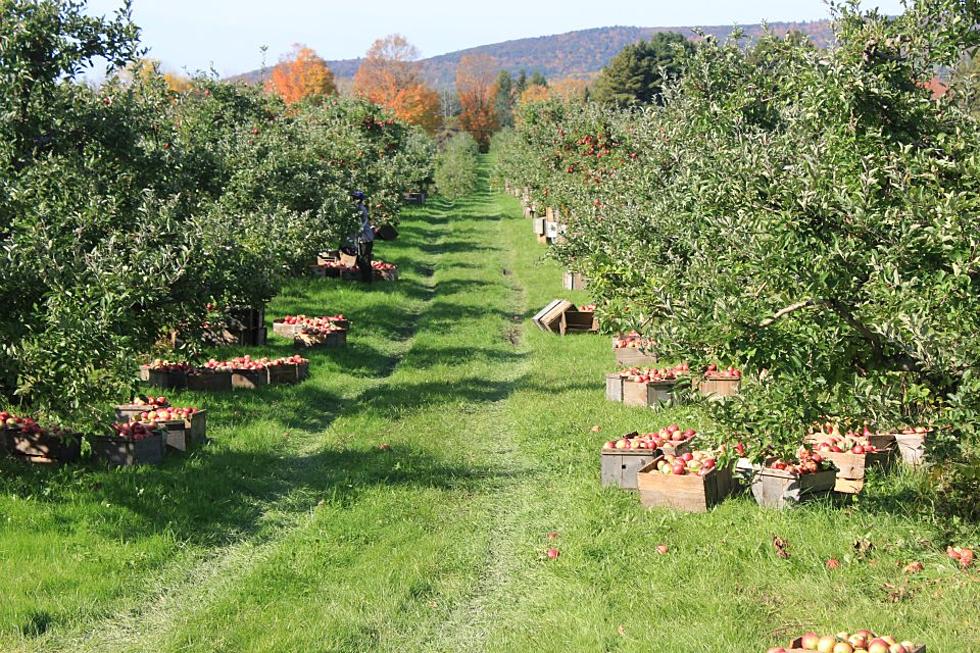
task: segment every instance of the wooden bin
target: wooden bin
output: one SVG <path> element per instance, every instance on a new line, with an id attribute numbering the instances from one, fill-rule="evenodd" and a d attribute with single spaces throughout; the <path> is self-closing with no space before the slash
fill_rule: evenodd
<path id="1" fill-rule="evenodd" d="M 662 456 L 662 452 L 658 450 L 636 450 L 602 449 L 601 454 L 601 483 L 603 487 L 617 487 L 629 490 L 638 490 L 637 479 L 637 472 L 654 460 Z"/>
<path id="2" fill-rule="evenodd" d="M 581 311 L 573 309 L 568 309 L 561 315 L 560 330 L 561 335 L 577 333 L 594 333 L 598 331 L 598 323 L 593 311 Z"/>
<path id="3" fill-rule="evenodd" d="M 621 366 L 630 368 L 637 367 L 641 368 L 655 366 L 658 362 L 658 357 L 647 349 L 627 347 L 615 348 L 614 346 L 613 350 L 616 361 Z"/>
<path id="4" fill-rule="evenodd" d="M 836 469 L 811 474 L 799 475 L 785 471 L 755 466 L 753 470 L 751 485 L 752 494 L 760 506 L 782 509 L 813 497 L 828 494 L 832 491 L 836 483 Z"/>
<path id="5" fill-rule="evenodd" d="M 76 436 L 60 437 L 48 434 L 25 434 L 18 430 L 12 429 L 4 429 L 3 442 L 7 451 L 13 456 L 28 462 L 50 464 L 60 464 L 76 462 L 80 458 L 81 450 L 81 438 Z"/>
<path id="6" fill-rule="evenodd" d="M 623 384 L 623 403 L 628 406 L 643 407 L 651 407 L 655 408 L 667 403 L 672 403 L 675 399 L 675 393 L 676 381 L 669 381 L 642 383 L 624 379 Z"/>
<path id="7" fill-rule="evenodd" d="M 301 324 L 286 324 L 281 321 L 273 321 L 273 334 L 286 338 L 292 338 L 299 334 L 305 326 Z"/>
<path id="8" fill-rule="evenodd" d="M 179 451 L 187 451 L 206 442 L 206 410 L 195 413 L 187 420 L 177 420 L 157 422 L 164 431 L 167 446 Z"/>
<path id="9" fill-rule="evenodd" d="M 95 459 L 107 463 L 111 466 L 156 465 L 162 463 L 165 454 L 166 444 L 165 432 L 161 431 L 144 440 L 135 441 L 113 436 L 93 436 L 88 439 Z"/>
<path id="10" fill-rule="evenodd" d="M 872 453 L 858 454 L 847 452 L 818 452 L 823 458 L 832 461 L 837 468 L 836 481 L 834 488 L 836 492 L 851 494 L 857 494 L 861 492 L 865 481 L 866 469 L 873 467 L 886 467 L 895 453 L 894 449 L 889 449 Z"/>
<path id="11" fill-rule="evenodd" d="M 698 386 L 699 393 L 704 396 L 721 399 L 731 397 L 737 395 L 740 389 L 740 379 L 726 378 L 706 378 L 701 380 Z"/>
<path id="12" fill-rule="evenodd" d="M 588 285 L 586 278 L 582 274 L 569 271 L 565 271 L 563 275 L 563 287 L 567 290 L 583 290 L 587 289 Z"/>
<path id="13" fill-rule="evenodd" d="M 197 373 L 188 375 L 187 384 L 187 389 L 200 392 L 216 392 L 229 391 L 233 388 L 231 372 L 213 372 Z"/>
<path id="14" fill-rule="evenodd" d="M 811 653 L 813 652 L 803 648 L 802 636 L 791 642 L 791 648 L 787 649 L 787 653 Z M 909 653 L 926 653 L 926 645 L 919 645 Z"/>
<path id="15" fill-rule="evenodd" d="M 169 407 L 169 403 L 160 406 L 154 405 L 123 404 L 115 406 L 115 413 L 116 421 L 125 423 L 145 412 L 159 408 L 164 408 Z"/>
<path id="16" fill-rule="evenodd" d="M 540 237 L 546 237 L 547 230 L 546 226 L 547 222 L 546 218 L 533 218 L 533 230 L 534 234 Z"/>
<path id="17" fill-rule="evenodd" d="M 624 395 L 623 393 L 625 378 L 618 373 L 614 374 L 606 374 L 606 400 L 622 403 Z"/>
<path id="18" fill-rule="evenodd" d="M 688 512 L 705 512 L 728 497 L 732 490 L 732 468 L 715 468 L 703 476 L 695 474 L 687 474 L 682 476 L 661 474 L 656 468 L 657 464 L 662 458 L 658 457 L 636 473 L 641 504 L 647 507 L 666 507 Z"/>
<path id="19" fill-rule="evenodd" d="M 233 370 L 231 373 L 231 380 L 233 388 L 256 389 L 265 386 L 269 384 L 269 368 L 265 368 L 256 370 L 246 369 Z"/>
<path id="20" fill-rule="evenodd" d="M 270 365 L 268 369 L 269 385 L 285 384 L 293 384 L 298 382 L 297 364 L 281 364 L 279 365 Z"/>
<path id="21" fill-rule="evenodd" d="M 147 368 L 146 382 L 151 386 L 166 389 L 182 389 L 187 387 L 187 373 L 182 371 L 173 371 L 155 370 Z"/>

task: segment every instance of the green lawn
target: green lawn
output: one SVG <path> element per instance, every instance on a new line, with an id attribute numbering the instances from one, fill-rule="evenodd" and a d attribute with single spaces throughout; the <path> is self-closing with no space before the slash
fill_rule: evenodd
<path id="1" fill-rule="evenodd" d="M 370 287 L 329 280 L 298 280 L 270 306 L 269 315 L 344 313 L 354 321 L 348 349 L 312 353 L 312 378 L 304 385 L 210 397 L 182 394 L 176 400 L 208 407 L 211 445 L 158 468 L 108 471 L 82 466 L 49 471 L 0 461 L 0 651 L 339 651 L 636 651 L 752 653 L 810 628 L 830 633 L 867 627 L 928 643 L 930 652 L 966 653 L 980 649 L 980 578 L 960 572 L 943 556 L 941 527 L 903 504 L 904 490 L 922 480 L 910 474 L 886 480 L 858 503 L 844 507 L 820 502 L 789 512 L 762 511 L 748 498 L 732 499 L 705 516 L 644 510 L 633 495 L 598 486 L 599 443 L 630 430 L 699 422 L 691 408 L 654 413 L 604 402 L 601 375 L 614 366 L 607 336 L 559 338 L 536 330 L 527 318 L 555 296 L 585 301 L 587 295 L 561 291 L 561 271 L 547 260 L 512 198 L 483 192 L 453 206 L 436 202 L 406 215 L 399 242 L 379 244 L 376 255 L 400 264 L 401 281 Z M 544 560 L 548 531 L 558 531 L 559 559 Z M 775 534 L 789 541 L 791 558 L 778 558 L 770 542 Z M 925 572 L 909 578 L 901 568 L 914 559 L 925 563 Z M 871 540 L 874 549 L 860 558 L 852 546 L 859 539 Z M 831 556 L 843 562 L 835 572 L 824 567 Z M 265 353 L 290 351 L 279 339 Z M 660 542 L 671 546 L 666 557 L 654 552 Z"/>

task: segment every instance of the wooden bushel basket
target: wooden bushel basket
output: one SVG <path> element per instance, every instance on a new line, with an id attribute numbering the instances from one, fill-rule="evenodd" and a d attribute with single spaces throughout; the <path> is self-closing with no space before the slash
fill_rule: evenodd
<path id="1" fill-rule="evenodd" d="M 675 475 L 662 474 L 656 467 L 662 457 L 658 457 L 636 473 L 641 504 L 646 507 L 666 507 L 688 512 L 703 513 L 729 496 L 732 490 L 732 468 L 714 468 L 703 476 L 697 474 Z"/>
<path id="2" fill-rule="evenodd" d="M 918 467 L 922 465 L 926 462 L 926 441 L 930 433 L 916 433 L 912 434 L 894 434 L 895 440 L 900 454 L 903 461 L 907 464 L 914 467 Z"/>

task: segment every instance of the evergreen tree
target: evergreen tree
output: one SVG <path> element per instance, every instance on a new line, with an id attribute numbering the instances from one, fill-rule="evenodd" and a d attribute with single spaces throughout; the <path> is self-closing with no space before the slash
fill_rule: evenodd
<path id="1" fill-rule="evenodd" d="M 506 70 L 501 70 L 497 78 L 496 85 L 496 109 L 501 127 L 513 126 L 514 84 L 514 79 L 510 72 Z"/>
<path id="2" fill-rule="evenodd" d="M 666 79 L 679 77 L 682 71 L 680 60 L 684 54 L 693 51 L 693 46 L 682 34 L 671 32 L 657 33 L 653 39 L 629 45 L 605 67 L 596 82 L 592 96 L 600 102 L 622 106 L 630 106 L 662 103 L 662 91 Z"/>

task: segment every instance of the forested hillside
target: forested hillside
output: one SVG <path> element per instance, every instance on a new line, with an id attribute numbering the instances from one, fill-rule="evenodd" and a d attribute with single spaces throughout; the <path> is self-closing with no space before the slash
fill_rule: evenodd
<path id="1" fill-rule="evenodd" d="M 632 27 L 616 26 L 577 31 L 563 34 L 516 40 L 481 46 L 428 58 L 421 62 L 424 77 L 429 83 L 439 86 L 449 86 L 453 84 L 456 68 L 461 58 L 468 54 L 486 54 L 495 58 L 501 67 L 515 73 L 521 70 L 539 71 L 549 78 L 578 77 L 589 77 L 600 70 L 621 50 L 630 43 L 649 38 L 658 32 L 677 31 L 693 39 L 699 38 L 695 27 Z M 829 20 L 802 23 L 770 23 L 767 28 L 777 33 L 798 30 L 808 35 L 820 46 L 826 46 L 833 37 Z M 327 62 L 337 78 L 352 78 L 360 63 L 360 58 Z M 720 39 L 727 39 L 737 27 L 731 26 L 715 26 L 698 29 L 704 33 Z M 761 24 L 739 26 L 749 39 L 759 37 L 767 27 Z M 247 73 L 236 78 L 254 82 L 263 79 L 267 72 L 259 70 Z"/>

